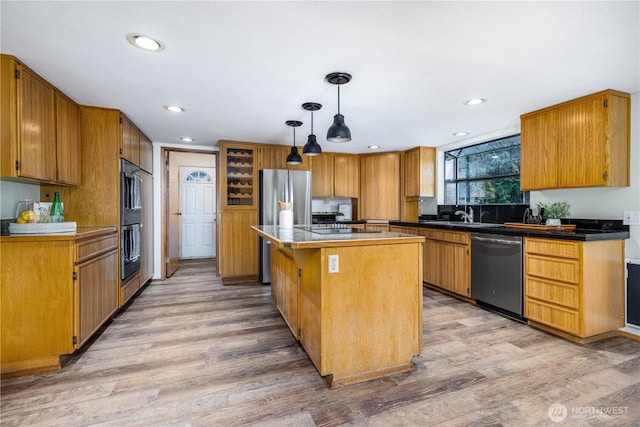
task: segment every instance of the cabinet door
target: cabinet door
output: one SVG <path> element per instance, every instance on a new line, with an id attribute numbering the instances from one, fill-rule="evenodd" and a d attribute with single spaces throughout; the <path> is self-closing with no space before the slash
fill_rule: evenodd
<path id="1" fill-rule="evenodd" d="M 358 155 L 350 154 L 334 153 L 333 174 L 334 172 L 334 197 L 359 198 L 360 178 L 360 163 Z"/>
<path id="2" fill-rule="evenodd" d="M 361 156 L 361 167 L 360 171 L 361 175 L 361 218 L 370 219 L 383 219 L 396 220 L 400 218 L 400 201 L 399 193 L 400 189 L 399 162 L 399 153 L 382 153 L 380 154 Z"/>
<path id="3" fill-rule="evenodd" d="M 562 164 L 558 165 L 558 186 L 562 188 L 573 187 L 601 186 L 606 184 L 607 179 L 605 166 L 606 158 L 605 149 L 604 96 L 587 99 L 580 103 L 573 104 L 559 109 L 558 114 L 559 123 L 558 134 L 558 153 L 562 160 Z"/>
<path id="4" fill-rule="evenodd" d="M 119 291 L 119 281 L 117 276 L 118 252 L 114 250 L 77 266 L 78 293 L 78 347 L 90 337 L 118 307 Z"/>
<path id="5" fill-rule="evenodd" d="M 138 166 L 140 162 L 139 154 L 140 138 L 140 133 L 137 127 L 125 116 L 121 114 L 122 124 L 122 132 L 121 157 Z"/>
<path id="6" fill-rule="evenodd" d="M 277 296 L 275 300 L 278 308 L 295 337 L 299 340 L 299 287 L 298 268 L 294 261 L 272 245 L 271 252 L 272 286 L 275 286 Z"/>
<path id="7" fill-rule="evenodd" d="M 19 158 L 20 159 L 19 176 L 52 182 L 56 181 L 55 115 L 55 91 L 48 83 L 25 67 L 19 66 L 18 100 Z"/>
<path id="8" fill-rule="evenodd" d="M 258 235 L 250 229 L 250 226 L 258 224 L 258 215 L 257 210 L 233 210 L 227 209 L 222 211 L 221 216 L 219 259 L 219 274 L 223 279 L 231 277 L 239 277 L 258 276 L 259 271 L 258 256 L 259 251 L 258 246 Z"/>
<path id="9" fill-rule="evenodd" d="M 440 271 L 440 264 L 441 262 L 438 242 L 426 239 L 424 244 L 423 265 L 423 281 L 430 284 L 438 286 L 441 286 Z"/>
<path id="10" fill-rule="evenodd" d="M 521 121 L 521 138 L 520 185 L 522 190 L 528 190 L 554 188 L 558 186 L 557 144 L 556 135 L 558 123 L 558 112 L 554 110 L 546 113 L 523 117 Z"/>
<path id="11" fill-rule="evenodd" d="M 334 197 L 334 157 L 333 153 L 323 153 L 322 155 L 314 157 L 312 161 L 312 197 L 327 198 Z"/>
<path id="12" fill-rule="evenodd" d="M 260 169 L 287 169 L 286 158 L 289 152 L 289 148 L 284 146 L 274 147 L 276 146 L 264 146 L 260 148 Z"/>
<path id="13" fill-rule="evenodd" d="M 140 131 L 140 168 L 149 173 L 153 173 L 153 151 L 152 142 Z"/>
<path id="14" fill-rule="evenodd" d="M 56 132 L 57 172 L 57 182 L 72 185 L 79 185 L 81 180 L 81 114 L 79 105 L 77 104 L 60 92 L 56 92 Z"/>
<path id="15" fill-rule="evenodd" d="M 446 261 L 442 264 L 443 270 L 443 281 L 448 289 L 457 294 L 468 297 L 470 296 L 470 258 L 468 246 L 448 244 L 442 243 L 441 248 Z"/>
<path id="16" fill-rule="evenodd" d="M 404 197 L 431 197 L 435 196 L 435 174 L 436 152 L 435 148 L 429 147 L 417 147 L 404 153 Z"/>

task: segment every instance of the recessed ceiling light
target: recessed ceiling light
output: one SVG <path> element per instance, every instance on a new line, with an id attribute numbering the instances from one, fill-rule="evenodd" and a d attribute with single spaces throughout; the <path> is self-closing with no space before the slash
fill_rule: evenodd
<path id="1" fill-rule="evenodd" d="M 378 149 L 381 147 L 378 145 L 371 145 L 367 147 L 370 149 Z"/>
<path id="2" fill-rule="evenodd" d="M 453 136 L 459 137 L 468 135 L 470 133 L 463 131 L 461 132 L 457 132 L 453 133 Z"/>
<path id="3" fill-rule="evenodd" d="M 185 110 L 181 107 L 176 105 L 167 105 L 163 106 L 164 109 L 171 112 L 182 112 Z"/>
<path id="4" fill-rule="evenodd" d="M 472 98 L 465 101 L 464 100 L 464 104 L 472 106 L 474 105 L 478 105 L 486 102 L 486 99 L 482 98 Z"/>
<path id="5" fill-rule="evenodd" d="M 151 36 L 139 33 L 129 33 L 126 37 L 129 42 L 136 47 L 144 50 L 156 52 L 164 50 L 164 44 L 156 38 Z"/>
<path id="6" fill-rule="evenodd" d="M 193 142 L 196 140 L 189 137 L 181 137 L 180 140 L 184 142 Z"/>

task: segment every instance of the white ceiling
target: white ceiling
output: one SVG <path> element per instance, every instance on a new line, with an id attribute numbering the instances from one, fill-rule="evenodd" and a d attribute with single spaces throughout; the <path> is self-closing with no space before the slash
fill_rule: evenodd
<path id="1" fill-rule="evenodd" d="M 178 137 L 193 136 L 196 145 L 215 146 L 219 138 L 292 145 L 292 130 L 285 125 L 286 119 L 305 122 L 297 131 L 297 144 L 303 146 L 310 131 L 310 114 L 300 108 L 303 102 L 320 102 L 324 107 L 314 115 L 314 131 L 325 151 L 366 152 L 368 145 L 379 144 L 383 151 L 409 148 L 417 145 L 438 146 L 461 140 L 451 134 L 466 130 L 471 138 L 519 125 L 519 114 L 608 88 L 631 92 L 640 91 L 640 1 L 555 2 L 307 1 L 210 1 L 42 2 L 1 1 L 1 52 L 16 56 L 79 103 L 121 109 L 156 143 L 179 143 Z M 354 80 L 341 87 L 341 111 L 354 139 L 345 145 L 326 142 L 326 132 L 337 109 L 337 88 L 323 80 L 327 72 L 348 71 Z M 167 46 L 163 52 L 151 53 L 134 48 L 124 38 L 132 31 L 157 36 Z M 467 98 L 487 97 L 488 103 L 470 108 L 462 103 Z M 168 113 L 161 106 L 175 103 L 185 107 L 184 113 Z"/>

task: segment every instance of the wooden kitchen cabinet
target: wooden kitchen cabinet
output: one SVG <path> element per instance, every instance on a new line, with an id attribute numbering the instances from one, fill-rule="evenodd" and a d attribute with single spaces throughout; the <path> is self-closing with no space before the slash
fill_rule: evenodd
<path id="1" fill-rule="evenodd" d="M 140 146 L 139 148 L 140 168 L 150 174 L 153 174 L 153 148 L 151 140 L 147 136 L 140 132 Z"/>
<path id="2" fill-rule="evenodd" d="M 114 229 L 114 234 L 82 242 L 76 245 L 76 257 L 75 261 L 77 282 L 77 316 L 78 322 L 76 336 L 77 336 L 75 348 L 78 348 L 92 336 L 98 329 L 119 307 L 118 294 L 119 287 L 118 266 L 118 239 Z"/>
<path id="3" fill-rule="evenodd" d="M 321 155 L 313 158 L 312 167 L 313 177 L 312 181 L 313 189 L 313 197 L 324 198 L 358 198 L 359 194 L 359 159 L 358 155 L 341 153 L 325 153 Z"/>
<path id="4" fill-rule="evenodd" d="M 606 186 L 629 186 L 630 168 L 630 96 L 625 93 L 612 90 L 607 90 L 526 114 L 521 116 L 521 189 L 526 190 Z"/>
<path id="5" fill-rule="evenodd" d="M 425 282 L 457 295 L 469 298 L 471 294 L 470 289 L 470 233 L 444 230 L 440 229 L 418 228 L 418 234 L 425 237 L 423 275 Z"/>
<path id="6" fill-rule="evenodd" d="M 70 354 L 84 343 L 118 309 L 117 230 L 114 226 L 88 229 L 79 228 L 76 235 L 19 235 L 0 238 L 1 264 L 0 273 L 1 303 L 1 377 L 15 376 L 60 369 L 60 356 Z"/>
<path id="7" fill-rule="evenodd" d="M 271 294 L 275 303 L 293 334 L 296 339 L 300 339 L 300 322 L 299 303 L 298 299 L 299 295 L 299 281 L 298 268 L 293 257 L 293 253 L 285 248 L 279 248 L 271 244 Z"/>
<path id="8" fill-rule="evenodd" d="M 219 195 L 222 209 L 257 209 L 258 205 L 258 148 L 256 144 L 228 141 L 220 141 L 220 170 Z"/>
<path id="9" fill-rule="evenodd" d="M 64 184 L 79 186 L 81 182 L 81 115 L 80 106 L 72 100 L 57 90 L 56 92 L 56 182 Z"/>
<path id="10" fill-rule="evenodd" d="M 0 176 L 10 178 L 16 178 L 47 183 L 57 183 L 63 185 L 78 185 L 80 181 L 80 119 L 79 106 L 73 101 L 19 61 L 13 56 L 1 55 L 1 85 L 0 131 L 2 137 L 0 163 Z"/>
<path id="11" fill-rule="evenodd" d="M 360 211 L 359 218 L 370 219 L 379 219 L 396 220 L 400 218 L 400 157 L 398 152 L 388 152 L 390 153 L 368 154 L 360 156 L 360 197 L 359 201 Z"/>
<path id="12" fill-rule="evenodd" d="M 258 237 L 251 231 L 250 226 L 258 224 L 258 209 L 246 210 L 238 210 L 226 209 L 221 212 L 220 219 L 218 261 L 219 274 L 222 279 L 223 284 L 241 281 L 256 281 L 259 273 L 259 256 Z"/>
<path id="13" fill-rule="evenodd" d="M 436 169 L 436 149 L 433 147 L 421 147 L 423 146 L 406 151 L 404 154 L 403 172 L 404 180 L 404 197 L 435 197 Z"/>
<path id="14" fill-rule="evenodd" d="M 120 118 L 122 126 L 122 135 L 120 153 L 121 151 L 121 157 L 138 166 L 140 165 L 140 130 L 123 114 L 121 114 Z"/>
<path id="15" fill-rule="evenodd" d="M 408 234 L 418 235 L 418 231 L 417 227 L 411 227 L 403 226 L 391 225 L 390 224 L 389 229 L 390 232 L 394 232 Z"/>
<path id="16" fill-rule="evenodd" d="M 55 111 L 55 88 L 35 73 L 11 56 L 2 55 L 2 80 L 1 84 L 2 112 L 2 176 L 31 179 L 39 181 L 54 182 L 56 178 Z"/>
<path id="17" fill-rule="evenodd" d="M 259 165 L 259 169 L 278 169 L 301 170 L 311 170 L 311 165 L 312 161 L 310 157 L 302 155 L 302 147 L 298 147 L 298 151 L 302 158 L 302 164 L 298 165 L 290 165 L 286 163 L 286 159 L 290 152 L 291 148 L 290 146 L 276 145 L 268 145 L 260 144 L 259 147 L 260 156 Z"/>
<path id="18" fill-rule="evenodd" d="M 623 294 L 624 240 L 614 240 L 583 242 L 547 239 L 525 238 L 524 251 L 525 287 L 525 316 L 529 321 L 530 325 L 581 343 L 587 342 L 606 337 L 617 333 L 617 329 L 624 325 L 624 298 Z"/>

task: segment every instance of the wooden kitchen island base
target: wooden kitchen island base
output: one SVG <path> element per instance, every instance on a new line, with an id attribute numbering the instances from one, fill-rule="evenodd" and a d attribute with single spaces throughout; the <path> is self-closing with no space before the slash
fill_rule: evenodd
<path id="1" fill-rule="evenodd" d="M 261 236 L 271 240 L 272 297 L 295 337 L 300 341 L 319 373 L 332 388 L 348 385 L 414 369 L 413 358 L 422 352 L 422 237 L 395 233 L 367 233 L 348 235 L 323 235 L 319 237 L 310 232 L 295 230 L 282 231 L 270 226 L 254 227 Z M 330 258 L 337 257 L 337 272 L 329 272 Z"/>

